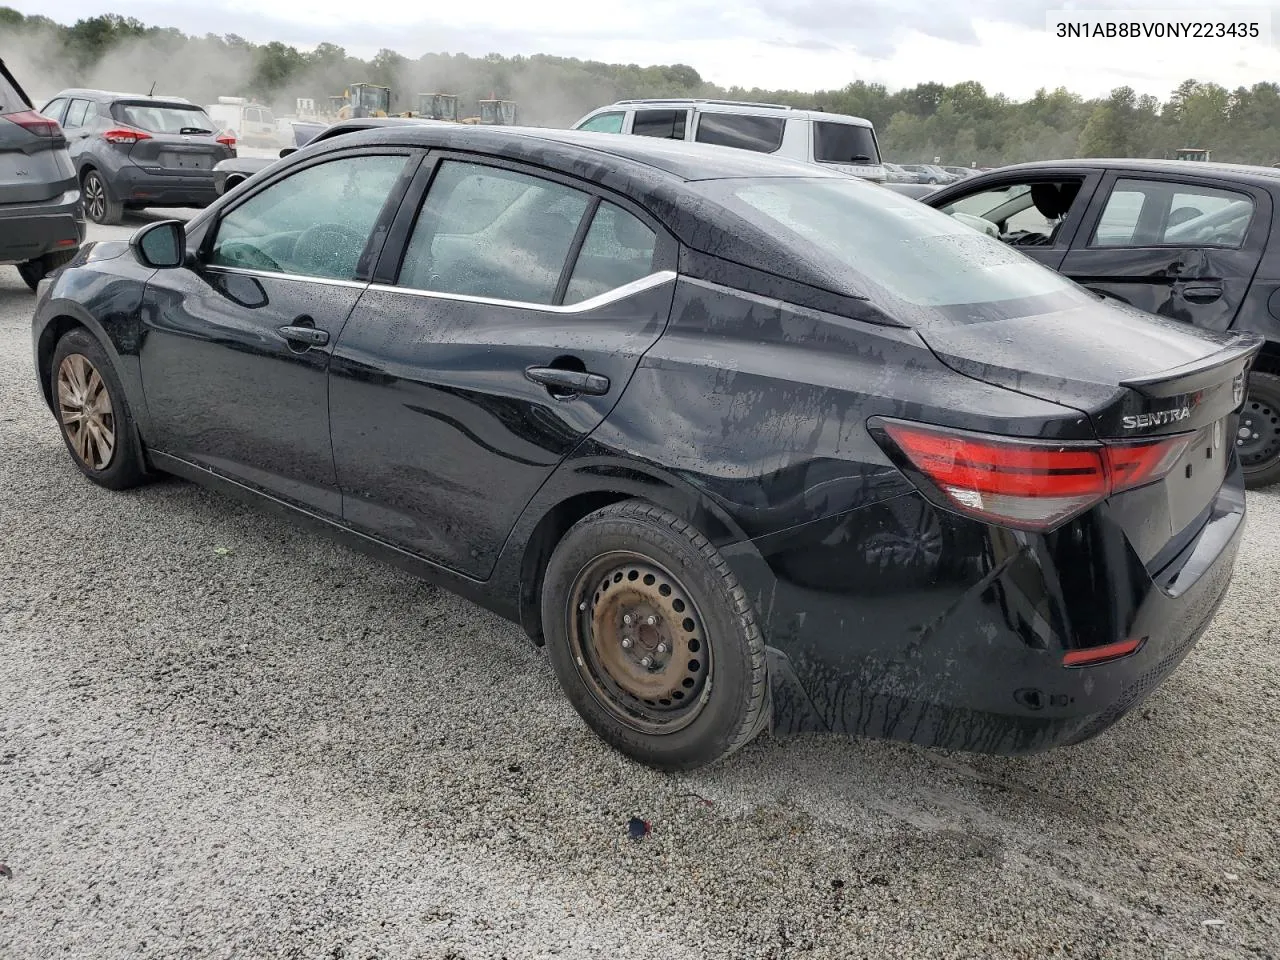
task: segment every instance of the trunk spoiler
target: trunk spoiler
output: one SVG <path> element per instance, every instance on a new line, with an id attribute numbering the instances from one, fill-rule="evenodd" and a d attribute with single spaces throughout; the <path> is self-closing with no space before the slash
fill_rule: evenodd
<path id="1" fill-rule="evenodd" d="M 1148 397 L 1161 398 L 1191 393 L 1219 384 L 1226 376 L 1225 368 L 1237 365 L 1245 369 L 1265 342 L 1262 336 L 1252 333 L 1239 333 L 1234 342 L 1203 358 L 1157 373 L 1121 381 L 1120 385 Z"/>

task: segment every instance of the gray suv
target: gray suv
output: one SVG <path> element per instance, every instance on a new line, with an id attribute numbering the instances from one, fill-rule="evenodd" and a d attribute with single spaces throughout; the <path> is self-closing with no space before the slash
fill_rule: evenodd
<path id="1" fill-rule="evenodd" d="M 113 93 L 95 90 L 73 89 L 61 92 L 43 108 L 42 113 L 57 120 L 66 132 L 71 158 L 82 186 L 86 215 L 95 222 L 104 224 L 119 223 L 125 210 L 149 207 L 204 207 L 216 199 L 213 170 L 216 164 L 235 155 L 233 137 L 218 133 L 218 126 L 201 107 L 181 98 Z"/>
<path id="2" fill-rule="evenodd" d="M 34 290 L 43 277 L 74 257 L 85 237 L 85 228 L 78 185 L 63 132 L 56 121 L 33 111 L 31 102 L 14 77 L 0 59 L 0 264 L 16 264 L 21 277 Z"/>

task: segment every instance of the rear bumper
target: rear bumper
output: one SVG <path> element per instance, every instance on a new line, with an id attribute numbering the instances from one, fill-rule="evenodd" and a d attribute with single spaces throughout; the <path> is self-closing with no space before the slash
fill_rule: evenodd
<path id="1" fill-rule="evenodd" d="M 203 207 L 218 199 L 213 171 L 187 172 L 180 174 L 159 173 L 137 165 L 120 167 L 109 186 L 116 199 L 124 203 L 156 207 L 165 206 L 184 206 Z"/>
<path id="2" fill-rule="evenodd" d="M 85 239 L 85 225 L 79 192 L 73 190 L 54 200 L 39 203 L 6 205 L 0 206 L 0 263 L 20 263 L 35 259 L 53 251 L 77 249 Z"/>
<path id="3" fill-rule="evenodd" d="M 727 554 L 760 612 L 769 643 L 775 732 L 823 731 L 905 740 L 932 747 L 1005 755 L 1027 754 L 1082 741 L 1106 729 L 1150 694 L 1181 662 L 1210 623 L 1229 586 L 1244 526 L 1244 497 L 1237 466 L 1233 482 L 1220 491 L 1207 523 L 1179 560 L 1182 572 L 1163 590 L 1101 510 L 1047 536 L 1015 534 L 945 514 L 913 494 L 867 508 L 856 516 L 821 522 L 756 542 L 763 564 L 732 548 Z M 1137 651 L 1121 659 L 1080 667 L 1063 666 L 1066 651 L 1093 647 L 1141 637 Z M 905 546 L 885 563 L 885 530 L 928 531 L 929 548 Z"/>

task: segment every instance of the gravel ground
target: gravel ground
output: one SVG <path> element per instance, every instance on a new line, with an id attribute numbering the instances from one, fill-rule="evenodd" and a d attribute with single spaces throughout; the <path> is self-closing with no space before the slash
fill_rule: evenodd
<path id="1" fill-rule="evenodd" d="M 829 738 L 763 739 L 714 769 L 671 778 L 634 765 L 600 745 L 559 696 L 549 666 L 512 625 L 403 574 L 194 486 L 172 481 L 121 495 L 96 489 L 77 475 L 34 388 L 28 335 L 32 299 L 11 268 L 0 269 L 0 862 L 0 956 L 313 958 L 748 957 L 1280 957 L 1279 661 L 1280 494 L 1250 495 L 1251 523 L 1230 597 L 1200 646 L 1142 709 L 1087 745 L 1017 761 L 938 753 L 897 744 Z M 654 833 L 639 844 L 625 838 L 629 817 L 649 819 Z"/>

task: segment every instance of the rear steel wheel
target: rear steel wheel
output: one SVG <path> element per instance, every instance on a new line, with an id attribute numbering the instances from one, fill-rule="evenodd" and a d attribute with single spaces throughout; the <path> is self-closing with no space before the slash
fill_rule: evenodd
<path id="1" fill-rule="evenodd" d="M 1236 440 L 1236 450 L 1244 471 L 1247 485 L 1251 488 L 1267 486 L 1280 480 L 1280 377 L 1269 374 L 1255 373 L 1249 377 L 1248 393 L 1241 411 Z"/>
<path id="2" fill-rule="evenodd" d="M 570 627 L 570 642 L 580 675 L 604 708 L 633 729 L 648 733 L 670 733 L 692 724 L 705 705 L 705 694 L 711 682 L 712 654 L 701 619 L 686 587 L 665 568 L 638 554 L 619 552 L 600 556 L 581 571 L 571 594 L 577 613 Z"/>
<path id="3" fill-rule="evenodd" d="M 59 415 L 72 450 L 84 466 L 91 470 L 102 471 L 109 467 L 116 448 L 116 420 L 110 394 L 100 373 L 86 357 L 77 352 L 64 357 L 59 365 L 56 389 Z"/>

